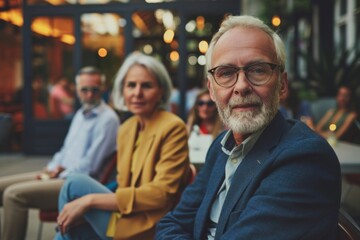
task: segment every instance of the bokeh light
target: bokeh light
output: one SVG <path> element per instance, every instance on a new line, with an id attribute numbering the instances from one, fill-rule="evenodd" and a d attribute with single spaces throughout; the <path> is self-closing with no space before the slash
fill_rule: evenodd
<path id="1" fill-rule="evenodd" d="M 272 17 L 272 25 L 276 27 L 277 27 L 281 24 L 281 20 L 279 16 L 275 15 Z"/>
<path id="2" fill-rule="evenodd" d="M 99 56 L 102 57 L 106 57 L 107 55 L 107 50 L 104 48 L 99 48 L 98 53 Z"/>

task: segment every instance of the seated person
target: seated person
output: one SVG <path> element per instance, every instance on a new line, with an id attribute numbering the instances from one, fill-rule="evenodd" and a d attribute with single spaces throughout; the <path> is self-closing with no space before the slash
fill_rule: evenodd
<path id="1" fill-rule="evenodd" d="M 208 86 L 212 100 L 216 102 L 220 117 L 229 130 L 222 133 L 214 140 L 208 152 L 204 165 L 192 184 L 185 189 L 177 206 L 157 223 L 156 240 L 200 240 L 204 239 L 245 240 L 253 239 L 260 240 L 293 240 L 298 239 L 315 240 L 335 240 L 337 235 L 338 212 L 340 207 L 341 185 L 340 167 L 336 155 L 329 143 L 298 120 L 287 120 L 278 112 L 279 102 L 287 92 L 287 74 L 285 70 L 285 47 L 280 37 L 268 26 L 258 19 L 250 16 L 230 16 L 223 21 L 219 30 L 212 39 L 206 54 L 208 74 Z"/>
<path id="2" fill-rule="evenodd" d="M 357 113 L 355 110 L 354 103 L 353 94 L 350 88 L 346 86 L 341 86 L 338 90 L 336 98 L 337 107 L 334 109 L 329 109 L 316 126 L 315 130 L 322 136 L 327 139 L 332 132 L 333 132 L 336 138 L 342 140 L 346 140 L 345 136 L 354 122 L 357 118 Z M 333 131 L 330 130 L 330 125 L 335 123 L 336 129 Z"/>
<path id="3" fill-rule="evenodd" d="M 119 125 L 119 120 L 115 112 L 106 104 L 100 99 L 101 95 L 102 87 L 105 82 L 105 77 L 97 68 L 91 67 L 85 67 L 79 71 L 76 77 L 76 82 L 77 94 L 83 106 L 76 113 L 72 121 L 63 146 L 60 151 L 55 154 L 43 171 L 34 172 L 2 177 L 0 179 L 0 202 L 4 210 L 4 217 L 3 235 L 1 239 L 8 240 L 25 239 L 27 225 L 28 213 L 28 208 L 46 209 L 57 209 L 58 204 L 58 195 L 66 177 L 71 173 L 81 173 L 89 175 L 95 178 L 100 177 L 100 171 L 103 165 L 103 161 L 116 150 L 116 132 Z"/>
<path id="4" fill-rule="evenodd" d="M 224 129 L 219 116 L 217 110 L 215 103 L 211 100 L 210 95 L 208 89 L 203 89 L 205 90 L 200 91 L 195 100 L 195 104 L 190 111 L 188 118 L 187 125 L 187 129 L 189 133 L 189 151 L 190 161 L 196 163 L 203 163 L 205 160 L 206 153 L 211 143 L 216 136 Z"/>
<path id="5" fill-rule="evenodd" d="M 73 112 L 74 99 L 71 87 L 71 85 L 68 80 L 64 77 L 61 77 L 55 85 L 51 88 L 49 96 L 49 107 L 50 113 L 52 118 L 57 119 L 65 118 L 70 119 L 72 118 Z"/>
<path id="6" fill-rule="evenodd" d="M 115 108 L 124 109 L 125 105 L 134 115 L 127 120 L 118 131 L 118 147 L 117 178 L 118 186 L 115 193 L 85 175 L 74 175 L 68 178 L 61 191 L 59 199 L 59 212 L 58 223 L 60 232 L 56 233 L 56 239 L 118 239 L 153 239 L 155 231 L 155 225 L 176 203 L 181 191 L 185 186 L 190 172 L 188 154 L 186 124 L 177 116 L 169 112 L 165 111 L 171 91 L 171 80 L 164 66 L 154 58 L 140 53 L 133 53 L 127 57 L 119 70 L 115 80 L 113 94 Z"/>

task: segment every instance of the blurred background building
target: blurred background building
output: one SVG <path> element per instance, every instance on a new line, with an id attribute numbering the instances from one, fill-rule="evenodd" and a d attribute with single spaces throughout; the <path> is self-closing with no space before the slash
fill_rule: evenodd
<path id="1" fill-rule="evenodd" d="M 186 120 L 186 90 L 203 87 L 206 80 L 204 72 L 205 59 L 204 55 L 212 36 L 225 16 L 231 14 L 247 14 L 257 16 L 277 30 L 286 42 L 288 63 L 287 70 L 291 81 L 297 86 L 303 97 L 312 100 L 327 96 L 334 96 L 338 86 L 345 83 L 352 85 L 359 95 L 360 11 L 360 0 L 232 0 L 67 0 L 0 0 L 0 152 L 22 152 L 26 154 L 52 154 L 61 146 L 70 121 L 69 115 L 55 114 L 51 102 L 52 91 L 62 82 L 65 90 L 70 97 L 74 96 L 74 76 L 77 70 L 86 65 L 95 65 L 106 73 L 108 90 L 104 97 L 105 101 L 111 101 L 111 88 L 115 74 L 126 55 L 135 50 L 155 56 L 164 62 L 171 75 L 174 85 L 180 93 L 178 114 Z M 73 111 L 80 105 L 74 101 Z"/>

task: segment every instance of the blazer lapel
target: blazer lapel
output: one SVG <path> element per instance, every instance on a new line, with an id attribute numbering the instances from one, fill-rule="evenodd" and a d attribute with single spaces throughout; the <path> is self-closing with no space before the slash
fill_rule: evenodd
<path id="1" fill-rule="evenodd" d="M 222 209 L 217 227 L 215 239 L 222 235 L 225 229 L 227 222 L 232 211 L 235 206 L 241 199 L 241 197 L 250 182 L 260 171 L 265 163 L 270 159 L 269 156 L 271 152 L 271 149 L 275 147 L 279 141 L 282 135 L 286 130 L 286 122 L 284 118 L 278 113 L 267 129 L 264 130 L 264 131 L 252 149 L 243 160 L 237 169 L 235 173 L 229 190 Z"/>
<path id="2" fill-rule="evenodd" d="M 124 146 L 120 149 L 118 149 L 118 160 L 117 164 L 118 176 L 119 186 L 123 186 L 122 187 L 131 185 L 130 184 L 131 170 L 131 162 L 133 155 L 133 151 L 135 143 L 137 130 L 137 120 L 133 119 L 128 121 L 134 121 L 134 123 L 130 125 L 129 129 L 126 130 L 122 136 L 126 137 L 126 139 L 118 139 L 118 141 L 127 141 L 129 145 L 123 144 L 119 146 Z"/>
<path id="3" fill-rule="evenodd" d="M 140 143 L 139 142 L 138 156 L 138 160 L 137 158 L 135 164 L 133 167 L 133 172 L 134 170 L 131 180 L 131 185 L 135 185 L 138 179 L 143 168 L 144 162 L 145 162 L 154 140 L 155 136 L 155 134 L 149 133 L 151 134 L 146 134 L 146 132 L 144 132 L 144 135 Z M 131 160 L 134 161 L 134 159 Z"/>
<path id="4" fill-rule="evenodd" d="M 162 110 L 158 110 L 154 112 L 152 118 L 147 121 L 145 125 L 145 129 L 143 131 L 141 139 L 138 147 L 139 147 L 137 155 L 138 157 L 134 166 L 133 167 L 133 174 L 131 180 L 131 185 L 135 185 L 138 180 L 138 179 L 141 174 L 141 172 L 148 156 L 149 151 L 150 151 L 156 136 L 157 132 L 157 125 L 158 119 Z"/>
<path id="5" fill-rule="evenodd" d="M 221 151 L 216 160 L 215 158 L 215 163 L 210 176 L 206 193 L 201 204 L 197 214 L 194 229 L 194 233 L 195 239 L 202 239 L 202 235 L 206 226 L 206 225 L 209 220 L 209 213 L 214 199 L 221 185 L 224 180 L 225 172 L 225 166 L 228 156 Z"/>

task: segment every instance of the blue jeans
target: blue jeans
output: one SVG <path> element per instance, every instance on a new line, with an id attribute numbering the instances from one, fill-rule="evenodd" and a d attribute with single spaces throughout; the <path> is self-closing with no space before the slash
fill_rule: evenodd
<path id="1" fill-rule="evenodd" d="M 63 240 L 68 239 L 75 240 L 85 239 L 83 240 L 113 239 L 106 236 L 107 226 L 112 213 L 112 211 L 101 210 L 97 209 L 90 209 L 83 216 L 86 221 L 82 224 L 69 229 L 67 233 L 63 235 L 59 232 L 56 233 L 55 240 Z M 69 202 L 88 194 L 97 193 L 112 193 L 109 189 L 89 176 L 82 174 L 70 174 L 67 178 L 60 192 L 59 199 L 59 212 L 63 209 L 64 205 Z"/>

